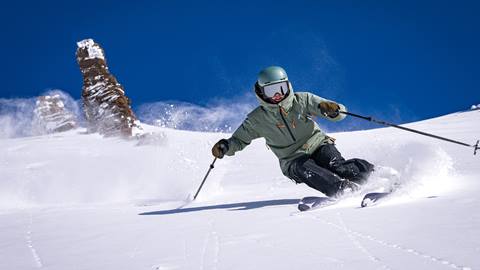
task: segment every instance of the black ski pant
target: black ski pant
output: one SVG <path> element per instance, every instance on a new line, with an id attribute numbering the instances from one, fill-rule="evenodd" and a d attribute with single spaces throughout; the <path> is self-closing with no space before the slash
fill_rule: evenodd
<path id="1" fill-rule="evenodd" d="M 293 161 L 289 169 L 290 178 L 299 183 L 304 183 L 328 196 L 334 196 L 341 190 L 344 179 L 360 184 L 364 183 L 375 166 L 365 160 L 356 158 L 345 160 L 337 149 L 334 144 L 326 144 L 319 147 L 312 155 L 301 157 Z"/>

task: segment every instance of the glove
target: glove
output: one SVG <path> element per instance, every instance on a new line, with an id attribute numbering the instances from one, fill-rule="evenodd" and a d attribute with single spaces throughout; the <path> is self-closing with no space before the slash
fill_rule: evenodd
<path id="1" fill-rule="evenodd" d="M 340 107 L 337 103 L 329 101 L 325 101 L 319 103 L 318 107 L 321 111 L 322 114 L 331 118 L 334 118 L 338 116 L 339 114 Z"/>
<path id="2" fill-rule="evenodd" d="M 223 158 L 225 154 L 228 150 L 229 149 L 228 142 L 227 140 L 223 139 L 222 139 L 215 144 L 212 149 L 212 154 L 217 158 Z"/>

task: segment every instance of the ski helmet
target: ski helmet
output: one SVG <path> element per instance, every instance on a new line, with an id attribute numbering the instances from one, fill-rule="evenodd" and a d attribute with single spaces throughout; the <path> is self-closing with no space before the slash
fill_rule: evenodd
<path id="1" fill-rule="evenodd" d="M 276 66 L 271 66 L 262 70 L 258 75 L 258 79 L 257 81 L 260 87 L 262 87 L 266 85 L 275 83 L 283 81 L 288 81 L 288 77 L 286 72 L 282 67 Z"/>
<path id="2" fill-rule="evenodd" d="M 271 66 L 266 68 L 259 72 L 257 81 L 255 85 L 255 91 L 258 96 L 265 101 L 269 103 L 278 103 L 279 101 L 272 98 L 278 93 L 284 97 L 280 101 L 286 98 L 290 93 L 291 85 L 288 79 L 286 71 L 282 68 L 278 66 Z"/>

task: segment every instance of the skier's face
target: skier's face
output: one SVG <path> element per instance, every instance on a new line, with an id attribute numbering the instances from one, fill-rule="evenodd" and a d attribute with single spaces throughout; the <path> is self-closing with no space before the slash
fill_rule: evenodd
<path id="1" fill-rule="evenodd" d="M 277 93 L 271 98 L 272 102 L 272 103 L 276 104 L 280 102 L 284 99 L 284 95 L 280 94 L 281 93 Z"/>

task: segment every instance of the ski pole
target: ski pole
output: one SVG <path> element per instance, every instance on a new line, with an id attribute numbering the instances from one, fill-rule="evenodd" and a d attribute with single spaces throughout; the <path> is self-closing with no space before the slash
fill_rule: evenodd
<path id="1" fill-rule="evenodd" d="M 474 156 L 480 148 L 479 146 L 480 140 L 477 140 L 476 144 L 472 145 L 462 142 L 450 139 L 435 135 L 420 131 L 405 127 L 404 127 L 383 121 L 372 118 L 374 117 L 368 116 L 363 116 L 349 112 L 339 111 L 339 113 L 363 119 L 368 121 L 387 126 L 389 126 L 408 131 L 423 135 L 442 140 L 461 145 L 474 148 Z"/>
<path id="2" fill-rule="evenodd" d="M 193 200 L 195 200 L 204 184 L 210 172 L 214 167 L 214 163 L 216 162 L 217 158 L 215 157 L 213 161 L 210 165 L 209 169 L 206 174 L 204 178 L 195 195 L 194 196 Z"/>

